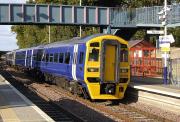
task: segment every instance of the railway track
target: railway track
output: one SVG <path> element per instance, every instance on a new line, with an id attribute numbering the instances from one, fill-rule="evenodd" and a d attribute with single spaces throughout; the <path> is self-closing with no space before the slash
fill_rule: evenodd
<path id="1" fill-rule="evenodd" d="M 0 74 L 2 74 L 11 84 L 12 85 L 25 96 L 30 100 L 43 111 L 55 121 L 58 122 L 83 122 L 86 121 L 65 110 L 56 104 L 47 97 L 42 94 L 38 94 L 34 89 L 29 87 L 21 82 L 17 81 L 10 73 L 0 70 Z"/>
<path id="2" fill-rule="evenodd" d="M 87 110 L 83 110 L 83 113 L 77 105 L 74 106 L 70 104 L 68 108 L 67 106 L 66 108 L 68 101 L 64 101 L 65 99 L 69 99 L 69 101 L 76 101 L 77 102 L 84 106 L 88 106 L 82 109 L 86 109 L 88 108 L 100 113 L 109 118 L 112 118 L 108 120 L 110 121 L 114 121 L 112 120 L 119 121 L 125 121 L 129 122 L 133 121 L 138 122 L 159 122 L 164 121 L 168 122 L 169 120 L 159 117 L 158 116 L 149 114 L 149 113 L 134 109 L 123 103 L 127 102 L 123 102 L 118 105 L 111 104 L 110 102 L 91 102 L 89 101 L 73 95 L 65 90 L 54 85 L 50 85 L 45 83 L 41 84 L 35 83 L 30 84 L 32 85 L 26 85 L 26 89 L 27 87 L 31 89 L 30 94 L 32 94 L 32 92 L 38 96 L 40 96 L 44 99 L 45 99 L 47 103 L 53 105 L 56 109 L 63 110 L 70 114 L 71 116 L 75 116 L 76 119 L 73 120 L 68 118 L 72 118 L 70 117 L 63 116 L 62 118 L 66 118 L 63 120 L 68 121 L 92 121 L 98 119 L 91 115 L 87 112 L 84 112 Z M 57 110 L 51 110 L 50 108 L 49 113 L 52 114 L 52 118 L 56 121 L 62 121 L 61 119 L 59 120 L 57 119 L 62 115 L 56 116 L 56 114 Z M 35 100 L 35 102 L 40 103 L 40 108 L 47 110 L 45 103 L 38 100 Z M 77 111 L 72 109 L 73 107 L 77 107 Z M 49 91 L 49 92 L 46 91 L 50 90 Z M 33 94 L 32 97 L 34 96 Z M 57 97 L 60 96 L 62 97 Z"/>

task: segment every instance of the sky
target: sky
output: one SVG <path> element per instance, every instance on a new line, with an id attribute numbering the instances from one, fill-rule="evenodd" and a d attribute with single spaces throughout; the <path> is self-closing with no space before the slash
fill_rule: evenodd
<path id="1" fill-rule="evenodd" d="M 11 31 L 11 25 L 0 25 L 0 51 L 10 51 L 16 49 L 18 49 L 18 47 L 16 43 L 17 42 L 16 38 L 16 34 L 12 32 Z M 26 0 L 0 0 L 0 4 L 3 3 L 25 3 Z"/>

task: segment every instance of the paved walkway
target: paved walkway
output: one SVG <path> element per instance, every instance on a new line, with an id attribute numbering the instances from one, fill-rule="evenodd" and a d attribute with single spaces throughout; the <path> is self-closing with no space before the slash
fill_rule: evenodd
<path id="1" fill-rule="evenodd" d="M 47 122 L 45 121 L 51 122 L 53 121 L 49 116 L 42 111 L 30 101 L 23 95 L 18 91 L 7 81 L 0 75 L 0 122 Z"/>
<path id="2" fill-rule="evenodd" d="M 146 78 L 140 77 L 132 77 L 131 80 L 130 87 L 131 87 L 142 90 L 146 90 L 152 92 L 156 92 L 162 94 L 171 96 L 180 98 L 180 87 L 178 87 L 171 85 L 164 85 L 163 83 L 163 79 L 161 78 L 150 78 L 144 77 Z"/>

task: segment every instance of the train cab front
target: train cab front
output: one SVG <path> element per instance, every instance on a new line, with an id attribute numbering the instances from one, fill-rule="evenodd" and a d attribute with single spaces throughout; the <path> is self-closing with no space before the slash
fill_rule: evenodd
<path id="1" fill-rule="evenodd" d="M 86 46 L 87 46 L 87 55 L 85 65 L 85 81 L 87 85 L 89 96 L 93 99 L 104 99 L 108 100 L 121 99 L 124 97 L 124 94 L 130 79 L 130 75 L 129 66 L 127 42 L 120 38 L 115 36 L 109 35 L 105 35 L 103 36 L 97 37 L 89 41 Z M 122 60 L 122 58 L 126 58 L 126 60 Z"/>

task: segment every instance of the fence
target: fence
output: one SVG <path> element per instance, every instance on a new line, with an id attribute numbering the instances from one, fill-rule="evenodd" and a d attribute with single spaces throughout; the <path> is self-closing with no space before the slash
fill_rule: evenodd
<path id="1" fill-rule="evenodd" d="M 134 58 L 132 62 L 131 60 L 131 76 L 135 76 L 150 77 L 162 77 L 163 71 L 163 66 L 162 59 L 156 58 Z"/>
<path id="2" fill-rule="evenodd" d="M 180 87 L 180 58 L 176 59 L 172 59 L 170 60 L 169 71 L 169 77 L 171 84 L 172 84 L 176 86 Z"/>

